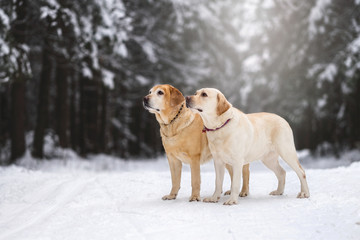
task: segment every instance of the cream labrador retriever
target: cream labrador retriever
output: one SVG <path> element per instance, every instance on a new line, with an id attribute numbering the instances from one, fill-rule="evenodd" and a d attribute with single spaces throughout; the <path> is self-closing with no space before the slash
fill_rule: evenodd
<path id="1" fill-rule="evenodd" d="M 170 168 L 172 183 L 172 187 L 170 193 L 162 198 L 164 200 L 175 200 L 180 188 L 182 163 L 190 164 L 191 172 L 191 177 L 192 193 L 189 201 L 200 201 L 200 164 L 210 161 L 212 157 L 208 146 L 208 142 L 206 134 L 202 133 L 203 126 L 203 122 L 199 114 L 195 114 L 185 106 L 185 99 L 182 93 L 173 86 L 165 84 L 166 85 L 157 85 L 150 89 L 149 94 L 143 98 L 143 106 L 151 113 L 155 114 L 157 120 L 160 126 L 160 130 L 162 141 L 168 160 Z M 245 165 L 243 169 L 243 187 L 240 196 L 243 197 L 247 196 L 249 192 L 249 165 Z M 231 166 L 227 165 L 227 168 L 231 177 L 232 173 Z"/>
<path id="2" fill-rule="evenodd" d="M 256 160 L 261 160 L 268 168 L 274 172 L 278 180 L 278 189 L 269 193 L 272 195 L 282 195 L 284 190 L 286 172 L 280 165 L 278 161 L 279 155 L 296 173 L 300 180 L 301 186 L 301 190 L 297 197 L 300 198 L 308 198 L 310 195 L 304 171 L 299 163 L 294 143 L 293 134 L 289 125 L 284 119 L 277 115 L 269 113 L 263 113 L 245 114 L 231 105 L 219 90 L 211 88 L 205 88 L 197 91 L 195 95 L 186 97 L 186 105 L 194 111 L 199 113 L 204 123 L 204 130 L 207 134 L 210 151 L 213 156 L 216 174 L 216 185 L 214 194 L 210 197 L 203 200 L 206 202 L 217 202 L 221 196 L 224 174 L 224 167 L 226 163 L 233 167 L 233 175 L 230 198 L 223 204 L 228 205 L 237 204 L 241 177 L 241 170 L 244 165 Z"/>

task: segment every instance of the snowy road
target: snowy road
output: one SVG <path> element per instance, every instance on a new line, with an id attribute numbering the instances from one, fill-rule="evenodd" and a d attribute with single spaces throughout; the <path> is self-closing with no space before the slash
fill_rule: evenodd
<path id="1" fill-rule="evenodd" d="M 276 188 L 277 180 L 271 172 L 266 170 L 251 170 L 250 197 L 241 198 L 237 206 L 222 206 L 226 197 L 222 197 L 219 203 L 187 202 L 191 192 L 190 181 L 190 173 L 186 168 L 183 173 L 181 189 L 177 201 L 162 201 L 161 197 L 170 190 L 170 172 L 162 166 L 157 170 L 138 167 L 134 170 L 102 172 L 78 170 L 61 171 L 29 170 L 19 167 L 0 168 L 0 239 L 39 239 L 43 240 L 70 239 L 201 239 L 354 239 L 360 239 L 360 163 L 354 163 L 350 166 L 324 170 L 318 169 L 314 170 L 306 169 L 311 195 L 310 199 L 296 199 L 300 187 L 298 180 L 294 172 L 287 170 L 285 195 L 279 197 L 267 195 Z M 202 172 L 202 197 L 212 194 L 214 187 L 214 174 L 209 165 Z M 228 190 L 229 179 L 226 175 L 224 189 Z"/>

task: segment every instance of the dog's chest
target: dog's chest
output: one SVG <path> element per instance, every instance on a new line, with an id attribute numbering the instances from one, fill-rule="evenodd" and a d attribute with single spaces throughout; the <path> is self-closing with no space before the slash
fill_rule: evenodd
<path id="1" fill-rule="evenodd" d="M 225 143 L 224 145 L 224 139 L 214 138 L 213 139 L 209 141 L 209 147 L 210 151 L 214 158 L 215 159 L 229 159 L 228 153 L 229 155 L 230 153 L 229 145 Z"/>
<path id="2" fill-rule="evenodd" d="M 181 162 L 189 164 L 191 162 L 191 158 L 190 157 L 186 152 L 180 152 L 182 151 L 178 152 L 176 156 L 177 156 L 177 157 Z"/>
<path id="3" fill-rule="evenodd" d="M 163 143 L 165 150 L 167 154 L 171 154 L 175 156 L 176 156 L 176 158 L 185 163 L 189 163 L 191 162 L 191 158 L 188 153 L 189 151 L 189 147 L 186 143 L 186 142 L 181 141 L 181 138 L 178 137 L 166 138 L 167 137 L 163 138 Z"/>
<path id="4" fill-rule="evenodd" d="M 224 163 L 232 165 L 233 161 L 237 161 L 241 157 L 245 157 L 245 151 L 243 141 L 244 143 L 244 137 L 230 131 L 221 134 L 215 133 L 208 133 L 209 147 L 210 151 L 215 161 L 218 160 L 222 161 Z"/>
<path id="5" fill-rule="evenodd" d="M 178 149 L 179 145 L 179 141 L 177 136 L 175 137 L 168 137 L 163 135 L 162 138 L 163 144 L 166 151 L 172 151 L 176 149 Z"/>

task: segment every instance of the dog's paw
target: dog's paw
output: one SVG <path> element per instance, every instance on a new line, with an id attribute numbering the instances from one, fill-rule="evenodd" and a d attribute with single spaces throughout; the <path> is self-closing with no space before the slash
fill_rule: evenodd
<path id="1" fill-rule="evenodd" d="M 219 197 L 215 197 L 212 196 L 212 197 L 205 198 L 204 197 L 203 202 L 214 203 L 219 202 L 217 201 L 221 198 Z"/>
<path id="2" fill-rule="evenodd" d="M 238 203 L 238 200 L 236 199 L 230 199 L 232 198 L 228 199 L 225 203 L 224 201 L 224 205 L 234 205 Z"/>
<path id="3" fill-rule="evenodd" d="M 245 197 L 249 195 L 249 192 L 247 191 L 243 191 L 245 192 L 240 192 L 239 196 L 241 197 Z"/>
<path id="4" fill-rule="evenodd" d="M 297 198 L 309 198 L 310 197 L 310 193 L 308 192 L 300 192 L 297 196 Z"/>
<path id="5" fill-rule="evenodd" d="M 197 201 L 201 201 L 201 199 L 199 195 L 193 195 L 189 198 L 189 202 Z"/>
<path id="6" fill-rule="evenodd" d="M 174 194 L 169 194 L 171 195 L 166 195 L 162 197 L 162 200 L 175 200 L 176 199 L 176 195 Z"/>
<path id="7" fill-rule="evenodd" d="M 242 191 L 244 192 L 240 192 L 239 197 L 245 197 L 249 195 L 249 192 L 247 191 Z M 231 194 L 231 190 L 229 190 L 225 192 L 224 195 L 230 195 Z"/>
<path id="8" fill-rule="evenodd" d="M 269 195 L 281 195 L 284 193 L 277 190 L 274 191 L 270 192 Z"/>

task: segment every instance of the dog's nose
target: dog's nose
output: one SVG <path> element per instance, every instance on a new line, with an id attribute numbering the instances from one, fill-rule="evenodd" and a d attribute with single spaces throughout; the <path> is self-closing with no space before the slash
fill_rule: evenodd
<path id="1" fill-rule="evenodd" d="M 146 104 L 148 104 L 149 99 L 146 97 L 143 98 L 143 103 Z"/>

